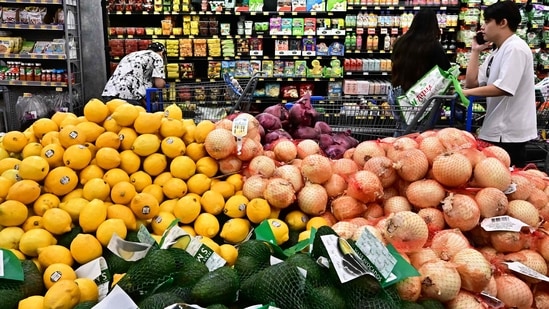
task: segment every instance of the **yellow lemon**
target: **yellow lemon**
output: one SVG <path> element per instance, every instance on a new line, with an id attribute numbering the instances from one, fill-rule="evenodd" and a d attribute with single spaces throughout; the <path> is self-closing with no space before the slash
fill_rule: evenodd
<path id="1" fill-rule="evenodd" d="M 140 169 L 141 163 L 141 158 L 135 153 L 131 150 L 125 150 L 120 153 L 121 164 L 120 162 L 119 168 L 123 170 L 129 175 L 136 172 Z"/>
<path id="2" fill-rule="evenodd" d="M 208 190 L 203 193 L 201 197 L 200 202 L 204 211 L 208 213 L 213 215 L 217 215 L 223 212 L 224 204 L 225 206 L 225 201 L 221 193 L 212 190 Z"/>
<path id="3" fill-rule="evenodd" d="M 132 230 L 132 231 L 137 229 L 137 222 L 136 218 L 131 209 L 127 206 L 119 204 L 113 204 L 108 206 L 107 211 L 107 219 L 122 219 L 126 226 L 127 230 Z"/>
<path id="4" fill-rule="evenodd" d="M 23 133 L 27 139 L 27 144 L 33 142 L 37 142 L 39 141 L 37 137 L 35 135 L 33 131 L 32 126 L 24 130 Z"/>
<path id="5" fill-rule="evenodd" d="M 239 218 L 232 218 L 225 222 L 222 227 L 220 234 L 220 237 L 224 239 L 227 243 L 235 244 L 239 243 L 245 240 L 249 233 L 251 227 L 250 223 L 247 219 Z"/>
<path id="6" fill-rule="evenodd" d="M 125 205 L 130 203 L 133 198 L 137 193 L 135 187 L 128 181 L 120 181 L 113 186 L 110 192 L 110 197 L 113 202 L 119 204 Z"/>
<path id="7" fill-rule="evenodd" d="M 77 115 L 73 113 L 67 113 L 58 125 L 60 130 L 65 127 L 71 125 L 75 125 L 79 123 L 80 122 Z M 55 121 L 53 117 L 52 120 L 54 120 Z"/>
<path id="8" fill-rule="evenodd" d="M 285 217 L 285 221 L 288 225 L 291 231 L 292 230 L 297 231 L 301 231 L 306 229 L 307 222 L 309 221 L 309 217 L 303 212 L 299 210 L 293 210 L 288 213 Z"/>
<path id="9" fill-rule="evenodd" d="M 40 144 L 45 147 L 46 145 L 53 144 L 59 144 L 60 146 L 59 137 L 59 132 L 57 131 L 51 131 L 44 134 L 44 135 L 40 141 Z"/>
<path id="10" fill-rule="evenodd" d="M 157 135 L 153 134 L 141 134 L 137 136 L 132 145 L 130 149 L 140 156 L 145 157 L 156 152 L 160 147 L 161 141 Z"/>
<path id="11" fill-rule="evenodd" d="M 118 132 L 118 133 L 113 132 L 107 131 L 99 135 L 95 141 L 95 146 L 99 148 L 108 147 L 115 149 L 117 149 L 120 147 L 122 138 L 120 135 L 122 133 Z"/>
<path id="12" fill-rule="evenodd" d="M 38 255 L 38 260 L 44 270 L 51 265 L 57 263 L 61 263 L 70 266 L 72 266 L 74 262 L 73 258 L 69 249 L 63 246 L 59 245 L 52 245 L 37 249 Z"/>
<path id="13" fill-rule="evenodd" d="M 2 146 L 7 152 L 11 152 L 16 153 L 21 152 L 23 149 L 27 144 L 29 142 L 28 139 L 23 132 L 15 130 L 11 131 L 9 131 L 5 133 L 2 139 Z"/>
<path id="14" fill-rule="evenodd" d="M 60 166 L 51 170 L 48 174 L 44 180 L 44 189 L 46 193 L 52 193 L 58 196 L 62 196 L 74 190 L 78 183 L 78 177 L 74 170 L 69 167 L 64 166 Z"/>
<path id="15" fill-rule="evenodd" d="M 7 170 L 14 169 L 18 170 L 21 162 L 21 160 L 16 158 L 10 157 L 0 160 L 0 173 L 2 173 L 6 171 Z"/>
<path id="16" fill-rule="evenodd" d="M 141 192 L 141 193 L 136 194 L 130 203 L 130 207 L 137 218 L 142 219 L 151 219 L 158 214 L 159 210 L 159 203 L 157 199 L 152 194 L 148 193 Z"/>
<path id="17" fill-rule="evenodd" d="M 215 252 L 219 254 L 220 245 L 215 242 L 212 238 L 205 236 L 200 236 L 199 240 L 205 245 Z"/>
<path id="18" fill-rule="evenodd" d="M 65 148 L 67 148 L 72 145 L 84 144 L 86 141 L 86 137 L 83 130 L 79 129 L 76 125 L 67 125 L 60 130 L 58 136 L 60 144 Z"/>
<path id="19" fill-rule="evenodd" d="M 154 196 L 158 202 L 159 203 L 161 203 L 164 199 L 164 195 L 162 186 L 158 185 L 153 183 L 145 187 L 141 192 L 144 193 L 148 193 Z"/>
<path id="20" fill-rule="evenodd" d="M 43 148 L 43 145 L 37 142 L 29 142 L 23 149 L 21 153 L 23 159 L 32 156 L 40 156 Z M 0 158 L 1 160 L 1 156 L 0 154 Z"/>
<path id="21" fill-rule="evenodd" d="M 136 189 L 137 192 L 140 192 L 146 187 L 153 183 L 152 177 L 148 174 L 145 172 L 140 170 L 140 171 L 135 172 L 130 175 L 130 183 L 132 183 Z"/>
<path id="22" fill-rule="evenodd" d="M 268 218 L 273 219 L 278 219 L 280 215 L 281 211 L 281 209 L 279 208 L 272 207 L 271 210 L 271 212 Z"/>
<path id="23" fill-rule="evenodd" d="M 125 239 L 127 235 L 127 228 L 124 221 L 121 219 L 114 218 L 112 219 L 108 219 L 101 223 L 97 229 L 96 233 L 96 237 L 103 246 L 106 247 L 114 234 L 117 234 L 120 238 Z"/>
<path id="24" fill-rule="evenodd" d="M 138 116 L 133 124 L 133 127 L 137 133 L 142 134 L 150 134 L 158 132 L 160 128 L 162 121 L 163 113 L 158 113 L 140 112 Z"/>
<path id="25" fill-rule="evenodd" d="M 214 183 L 213 179 L 211 185 L 211 190 L 216 191 L 222 194 L 225 199 L 227 199 L 235 195 L 235 191 L 233 185 L 225 181 L 216 180 Z"/>
<path id="26" fill-rule="evenodd" d="M 200 198 L 201 197 L 190 194 L 187 194 L 178 200 L 173 209 L 174 214 L 182 223 L 187 224 L 192 223 L 198 216 L 201 212 L 202 208 L 201 209 Z"/>
<path id="27" fill-rule="evenodd" d="M 247 203 L 246 208 L 246 215 L 249 220 L 253 223 L 257 224 L 268 218 L 271 214 L 271 207 L 265 199 L 261 198 L 253 198 Z"/>
<path id="28" fill-rule="evenodd" d="M 7 249 L 17 249 L 21 238 L 25 232 L 21 227 L 4 227 L 4 228 L 0 230 L 0 248 Z"/>
<path id="29" fill-rule="evenodd" d="M 214 177 L 217 173 L 219 169 L 218 161 L 208 156 L 206 156 L 201 158 L 196 161 L 196 172 L 204 174 L 209 177 Z"/>
<path id="30" fill-rule="evenodd" d="M 83 196 L 83 188 L 81 187 L 77 187 L 79 188 L 76 188 L 72 191 L 62 197 L 61 202 L 65 202 L 70 200 L 74 198 L 82 198 Z"/>
<path id="31" fill-rule="evenodd" d="M 267 219 L 276 241 L 278 245 L 280 245 L 286 242 L 289 238 L 289 229 L 287 224 L 283 221 L 279 219 Z"/>
<path id="32" fill-rule="evenodd" d="M 80 264 L 84 264 L 89 262 L 101 256 L 103 252 L 102 246 L 97 238 L 90 234 L 79 233 L 70 243 L 70 252 L 73 258 L 76 262 Z"/>
<path id="33" fill-rule="evenodd" d="M 176 218 L 172 213 L 164 212 L 159 212 L 159 214 L 152 219 L 151 223 L 151 227 L 153 231 L 154 234 L 159 235 L 163 235 L 164 232 L 169 226 Z"/>
<path id="34" fill-rule="evenodd" d="M 59 208 L 65 210 L 70 216 L 73 222 L 77 222 L 79 219 L 80 213 L 85 206 L 89 203 L 89 201 L 82 197 L 75 197 L 64 201 L 59 204 Z"/>
<path id="35" fill-rule="evenodd" d="M 21 178 L 17 169 L 7 169 L 9 170 L 5 170 L 0 176 L 8 180 L 11 184 L 12 185 L 21 180 Z M 11 185 L 9 189 L 8 187 L 8 193 L 11 188 Z"/>
<path id="36" fill-rule="evenodd" d="M 105 132 L 105 128 L 94 122 L 86 121 L 79 123 L 75 126 L 82 131 L 86 138 L 85 142 L 89 142 L 91 143 L 95 142 L 98 137 L 104 132 Z"/>
<path id="37" fill-rule="evenodd" d="M 306 224 L 306 228 L 307 230 L 311 230 L 314 226 L 315 229 L 317 229 L 322 226 L 327 226 L 328 224 L 328 223 L 325 218 L 316 216 L 318 217 L 314 217 L 310 218 Z"/>
<path id="38" fill-rule="evenodd" d="M 238 256 L 238 251 L 234 245 L 228 244 L 223 244 L 219 246 L 219 254 L 227 263 L 230 266 L 234 265 L 235 262 Z"/>
<path id="39" fill-rule="evenodd" d="M 194 229 L 197 234 L 198 235 L 210 238 L 214 237 L 218 234 L 220 227 L 218 219 L 212 214 L 208 213 L 201 213 L 195 220 L 194 225 Z"/>
<path id="40" fill-rule="evenodd" d="M 196 236 L 196 232 L 194 231 L 194 227 L 190 225 L 183 225 L 179 227 L 185 232 L 191 236 L 194 237 Z"/>
<path id="41" fill-rule="evenodd" d="M 210 178 L 203 174 L 199 173 L 193 175 L 187 180 L 187 184 L 188 192 L 195 193 L 201 195 L 205 192 L 209 190 L 211 182 L 211 178 Z"/>
<path id="42" fill-rule="evenodd" d="M 186 156 L 180 156 L 173 158 L 171 162 L 169 167 L 170 171 L 173 176 L 184 180 L 188 179 L 195 174 L 196 169 L 196 165 L 194 161 L 190 157 Z"/>
<path id="43" fill-rule="evenodd" d="M 97 285 L 94 280 L 93 280 L 89 278 L 78 278 L 74 280 L 77 284 L 79 288 L 80 292 L 80 296 L 79 301 L 80 303 L 88 301 L 97 301 L 99 297 L 99 290 Z"/>
<path id="44" fill-rule="evenodd" d="M 50 119 L 55 122 L 58 127 L 60 126 L 63 121 L 66 117 L 73 117 L 71 116 L 77 117 L 74 114 L 66 112 L 56 111 L 51 117 Z"/>
<path id="45" fill-rule="evenodd" d="M 187 148 L 186 146 L 185 154 L 191 158 L 195 162 L 204 157 L 208 155 L 207 154 L 205 147 L 203 143 L 195 143 L 197 142 L 187 143 L 186 141 Z"/>
<path id="46" fill-rule="evenodd" d="M 123 127 L 118 133 L 118 138 L 120 142 L 119 147 L 120 149 L 125 150 L 131 150 L 131 147 L 138 135 L 133 128 L 129 127 Z"/>
<path id="47" fill-rule="evenodd" d="M 67 232 L 71 230 L 72 223 L 72 219 L 69 213 L 64 210 L 60 208 L 53 208 L 46 210 L 44 214 L 42 219 L 42 223 L 45 229 L 51 233 L 55 235 L 60 235 Z"/>
<path id="48" fill-rule="evenodd" d="M 76 144 L 70 146 L 66 148 L 63 154 L 63 161 L 65 166 L 69 167 L 74 170 L 80 170 L 86 167 L 90 162 L 92 158 L 92 153 L 89 148 L 84 145 L 80 144 Z"/>
<path id="49" fill-rule="evenodd" d="M 156 176 L 160 174 L 165 171 L 168 164 L 167 158 L 164 154 L 158 153 L 154 153 L 149 155 L 143 160 L 142 169 L 150 175 L 152 176 Z"/>
<path id="50" fill-rule="evenodd" d="M 215 129 L 215 125 L 212 121 L 208 120 L 201 120 L 196 126 L 196 128 L 194 134 L 194 138 L 197 143 L 204 143 L 208 134 Z"/>
<path id="51" fill-rule="evenodd" d="M 54 168 L 63 165 L 63 155 L 65 150 L 60 144 L 56 143 L 52 143 L 44 146 L 41 151 L 40 156 L 44 158 L 49 164 L 50 168 Z"/>
<path id="52" fill-rule="evenodd" d="M 94 199 L 98 199 L 104 201 L 110 196 L 110 186 L 106 181 L 101 178 L 93 178 L 84 184 L 83 189 L 83 197 L 89 201 Z"/>
<path id="53" fill-rule="evenodd" d="M 12 184 L 15 183 L 15 182 L 10 179 L 6 177 L 0 176 L 0 202 L 4 200 L 5 199 Z"/>
<path id="54" fill-rule="evenodd" d="M 242 218 L 246 216 L 246 209 L 249 202 L 248 198 L 242 195 L 234 195 L 229 198 L 225 203 L 223 210 L 224 214 L 231 218 Z"/>
<path id="55" fill-rule="evenodd" d="M 75 307 L 78 303 L 80 299 L 80 291 L 77 284 L 74 280 L 74 279 L 65 280 L 65 279 L 60 280 L 55 284 L 49 288 L 44 296 L 44 305 L 43 309 L 71 309 Z"/>
<path id="56" fill-rule="evenodd" d="M 164 185 L 169 179 L 173 178 L 173 177 L 169 171 L 165 171 L 155 177 L 153 181 L 153 184 L 158 184 L 156 185 L 164 186 Z"/>
<path id="57" fill-rule="evenodd" d="M 310 239 L 311 235 L 311 230 L 305 230 L 301 232 L 300 232 L 298 236 L 298 242 L 305 240 Z"/>
<path id="58" fill-rule="evenodd" d="M 22 227 L 24 231 L 29 231 L 27 230 L 33 229 L 44 228 L 43 225 L 42 220 L 42 216 L 35 215 L 33 216 L 29 216 L 22 225 L 21 227 Z"/>
<path id="59" fill-rule="evenodd" d="M 48 173 L 50 168 L 48 161 L 39 155 L 34 155 L 26 157 L 20 162 L 19 167 L 19 174 L 22 179 L 34 180 L 35 181 L 40 181 L 44 179 Z"/>
<path id="60" fill-rule="evenodd" d="M 0 161 L 2 160 L 10 157 L 10 155 L 4 148 L 0 147 Z M 1 144 L 1 139 L 0 141 L 0 146 Z M 24 152 L 24 149 L 23 150 Z"/>
<path id="61" fill-rule="evenodd" d="M 0 204 L 0 226 L 8 227 L 13 226 L 18 226 L 24 223 L 27 218 L 28 214 L 28 209 L 26 205 L 19 201 L 13 200 L 7 200 Z"/>
<path id="62" fill-rule="evenodd" d="M 33 122 L 33 123 L 31 127 L 33 132 L 38 139 L 41 139 L 43 136 L 45 134 L 52 131 L 58 131 L 59 127 L 57 123 L 52 119 L 48 118 L 40 118 Z"/>
<path id="63" fill-rule="evenodd" d="M 33 180 L 25 179 L 21 179 L 23 180 L 18 181 L 12 185 L 9 189 L 7 194 L 6 199 L 11 200 L 16 200 L 24 204 L 30 205 L 40 196 L 41 190 L 39 183 Z"/>
<path id="64" fill-rule="evenodd" d="M 193 124 L 189 125 L 184 123 L 185 127 L 185 132 L 182 138 L 186 145 L 188 145 L 195 142 L 194 135 L 195 129 L 196 131 L 196 126 L 193 121 Z"/>
<path id="65" fill-rule="evenodd" d="M 43 309 L 44 307 L 44 296 L 40 295 L 34 295 L 23 299 L 19 302 L 18 307 L 17 309 Z"/>
<path id="66" fill-rule="evenodd" d="M 64 279 L 73 280 L 77 278 L 76 274 L 72 267 L 66 264 L 62 263 L 54 263 L 45 268 L 43 275 L 44 284 L 47 289 L 51 288 L 54 284 Z"/>
<path id="67" fill-rule="evenodd" d="M 110 115 L 103 123 L 103 127 L 109 132 L 119 133 L 119 132 L 123 127 L 118 124 L 115 119 L 113 119 Z"/>
<path id="68" fill-rule="evenodd" d="M 109 110 L 109 113 L 112 114 L 118 106 L 122 105 L 123 104 L 130 104 L 126 101 L 121 99 L 113 99 L 106 102 L 105 103 L 105 104 Z"/>
<path id="69" fill-rule="evenodd" d="M 49 193 L 43 193 L 37 198 L 33 204 L 33 210 L 36 215 L 41 216 L 42 216 L 47 209 L 59 207 L 60 201 L 59 197 L 53 194 Z"/>
<path id="70" fill-rule="evenodd" d="M 234 174 L 229 176 L 224 180 L 234 185 L 235 189 L 235 191 L 239 191 L 242 190 L 243 184 L 244 183 L 243 176 L 240 174 Z"/>
<path id="71" fill-rule="evenodd" d="M 100 167 L 106 170 L 112 169 L 117 167 L 120 165 L 121 161 L 120 153 L 116 149 L 108 147 L 105 147 L 98 149 L 95 155 L 96 164 Z"/>
<path id="72" fill-rule="evenodd" d="M 176 204 L 179 199 L 165 199 L 159 206 L 159 212 L 169 212 L 173 213 Z"/>
<path id="73" fill-rule="evenodd" d="M 186 146 L 182 139 L 178 137 L 174 136 L 168 136 L 163 139 L 161 143 L 161 150 L 163 154 L 170 158 L 174 158 L 185 154 Z"/>
<path id="74" fill-rule="evenodd" d="M 92 98 L 84 105 L 83 112 L 84 117 L 88 120 L 97 123 L 102 123 L 110 113 L 109 108 L 100 100 L 96 98 Z"/>
<path id="75" fill-rule="evenodd" d="M 162 191 L 165 196 L 169 199 L 174 199 L 183 197 L 187 192 L 187 186 L 183 179 L 173 177 L 173 178 L 170 179 L 166 181 L 166 182 L 162 187 Z"/>
<path id="76" fill-rule="evenodd" d="M 176 137 L 181 138 L 185 134 L 186 130 L 184 123 L 180 120 L 169 118 L 163 118 L 162 121 L 159 131 L 160 135 L 165 138 L 166 137 Z"/>
<path id="77" fill-rule="evenodd" d="M 127 172 L 120 168 L 112 168 L 107 171 L 102 177 L 109 185 L 111 188 L 116 184 L 120 182 L 128 182 L 130 181 L 130 177 Z"/>
<path id="78" fill-rule="evenodd" d="M 134 122 L 139 115 L 139 110 L 132 104 L 127 103 L 125 104 L 121 104 L 115 108 L 114 112 L 112 112 L 111 116 L 116 122 L 120 126 L 124 127 L 133 126 Z"/>
<path id="79" fill-rule="evenodd" d="M 88 233 L 96 231 L 100 224 L 106 220 L 107 212 L 107 206 L 102 200 L 98 199 L 93 199 L 86 205 L 81 209 L 79 216 L 79 224 L 84 232 Z"/>
<path id="80" fill-rule="evenodd" d="M 181 108 L 177 105 L 174 103 L 167 106 L 164 111 L 164 117 L 169 118 L 167 119 L 182 120 L 183 118 L 183 112 Z"/>
<path id="81" fill-rule="evenodd" d="M 79 175 L 79 181 L 81 185 L 83 185 L 87 183 L 90 179 L 99 178 L 103 178 L 103 177 L 105 173 L 103 169 L 97 165 L 95 164 L 91 164 L 80 170 Z"/>

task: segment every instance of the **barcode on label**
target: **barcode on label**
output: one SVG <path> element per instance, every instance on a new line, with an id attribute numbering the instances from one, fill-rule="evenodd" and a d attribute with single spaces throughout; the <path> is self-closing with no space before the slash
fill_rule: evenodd
<path id="1" fill-rule="evenodd" d="M 509 221 L 509 217 L 493 217 L 495 218 L 491 218 L 491 222 L 498 222 Z"/>

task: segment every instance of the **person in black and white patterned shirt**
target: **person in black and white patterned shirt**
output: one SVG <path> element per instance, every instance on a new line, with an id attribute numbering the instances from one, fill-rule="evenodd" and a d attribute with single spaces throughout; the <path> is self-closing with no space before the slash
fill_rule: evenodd
<path id="1" fill-rule="evenodd" d="M 146 89 L 151 87 L 160 88 L 164 88 L 166 84 L 165 79 L 165 55 L 166 51 L 163 44 L 156 42 L 150 44 L 146 50 L 133 52 L 123 57 L 112 75 L 107 82 L 102 95 L 104 102 L 117 98 L 125 100 L 135 105 L 144 105 L 144 100 L 146 93 Z"/>

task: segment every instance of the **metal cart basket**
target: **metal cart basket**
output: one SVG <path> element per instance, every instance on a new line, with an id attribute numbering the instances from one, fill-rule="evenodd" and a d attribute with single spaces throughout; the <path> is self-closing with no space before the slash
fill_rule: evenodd
<path id="1" fill-rule="evenodd" d="M 233 78 L 228 74 L 224 74 L 222 81 L 206 81 L 187 83 L 178 83 L 169 85 L 165 88 L 148 88 L 146 92 L 146 108 L 148 112 L 163 111 L 167 105 L 176 104 L 183 110 L 185 118 L 194 118 L 196 123 L 202 120 L 209 120 L 216 121 L 236 111 L 249 111 L 253 96 L 258 80 L 262 73 L 257 71 L 248 79 L 243 79 L 237 80 Z"/>
<path id="2" fill-rule="evenodd" d="M 420 106 L 412 106 L 406 107 L 385 103 L 378 104 L 364 96 L 353 95 L 340 97 L 316 99 L 313 105 L 320 115 L 320 120 L 329 124 L 334 131 L 347 131 L 360 141 L 405 135 L 414 132 L 419 132 L 434 128 L 441 119 L 451 123 L 456 117 L 456 95 L 439 95 L 431 97 L 426 103 Z M 442 106 L 450 106 L 450 111 L 448 115 L 443 111 Z"/>

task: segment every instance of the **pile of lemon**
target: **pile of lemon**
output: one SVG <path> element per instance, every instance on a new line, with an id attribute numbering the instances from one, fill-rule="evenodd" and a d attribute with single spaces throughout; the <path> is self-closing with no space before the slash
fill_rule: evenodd
<path id="1" fill-rule="evenodd" d="M 141 107 L 116 99 L 105 103 L 94 98 L 85 105 L 82 116 L 58 111 L 50 118 L 39 119 L 24 131 L 10 131 L 0 137 L 0 248 L 8 249 L 21 259 L 32 259 L 44 274 L 44 282 L 51 296 L 34 296 L 21 302 L 23 308 L 31 308 L 38 303 L 46 303 L 52 299 L 69 303 L 97 299 L 98 291 L 93 282 L 77 279 L 73 266 L 84 264 L 102 255 L 113 234 L 125 238 L 128 232 L 145 225 L 157 240 L 174 220 L 178 219 L 180 227 L 191 235 L 202 235 L 202 241 L 232 265 L 238 253 L 234 245 L 246 239 L 253 225 L 269 218 L 277 221 L 276 240 L 288 239 L 288 224 L 275 218 L 279 216 L 264 199 L 259 198 L 249 201 L 241 192 L 244 178 L 239 174 L 221 175 L 218 162 L 207 154 L 204 145 L 207 136 L 217 125 L 207 120 L 196 123 L 191 119 L 183 119 L 182 110 L 174 103 L 161 112 L 148 113 Z M 72 230 L 76 225 L 83 229 L 67 247 L 57 244 L 57 237 Z M 305 215 L 299 212 L 292 215 L 296 223 L 290 223 L 290 228 L 305 224 L 301 218 Z M 78 283 L 51 290 L 52 286 L 63 279 Z M 76 288 L 81 289 L 71 297 L 60 297 L 59 293 Z M 230 219 L 222 223 L 218 219 L 221 213 Z M 214 237 L 223 239 L 221 244 L 214 242 Z"/>

